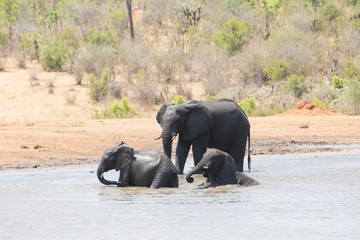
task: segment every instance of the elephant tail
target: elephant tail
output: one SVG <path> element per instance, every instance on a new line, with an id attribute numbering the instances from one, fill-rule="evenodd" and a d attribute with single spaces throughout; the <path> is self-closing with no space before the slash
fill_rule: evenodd
<path id="1" fill-rule="evenodd" d="M 250 149 L 250 130 L 249 128 L 248 139 L 248 168 L 250 172 L 251 170 L 251 164 Z"/>

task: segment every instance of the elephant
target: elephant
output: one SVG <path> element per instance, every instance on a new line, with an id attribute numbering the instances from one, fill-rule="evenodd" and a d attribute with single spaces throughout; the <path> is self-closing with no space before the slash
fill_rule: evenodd
<path id="1" fill-rule="evenodd" d="M 190 183 L 194 181 L 192 175 L 202 173 L 206 180 L 202 185 L 206 187 L 213 187 L 221 185 L 237 184 L 239 186 L 254 186 L 259 184 L 257 181 L 247 176 L 241 172 L 236 171 L 232 157 L 228 153 L 215 149 L 209 149 L 204 155 L 198 164 L 191 170 L 186 174 L 186 181 Z"/>
<path id="2" fill-rule="evenodd" d="M 250 124 L 245 113 L 234 101 L 227 99 L 221 99 L 211 102 L 204 102 L 193 100 L 177 105 L 167 102 L 162 105 L 157 114 L 156 119 L 162 128 L 162 133 L 158 139 L 162 138 L 163 150 L 166 155 L 171 159 L 172 145 L 173 140 L 179 135 L 176 149 L 175 164 L 177 170 L 179 174 L 183 173 L 184 167 L 189 151 L 191 144 L 193 153 L 194 165 L 198 163 L 208 148 L 216 148 L 230 154 L 234 159 L 236 170 L 242 172 L 244 159 L 246 148 L 246 141 L 248 138 L 248 165 L 249 171 L 251 162 L 250 153 Z"/>
<path id="3" fill-rule="evenodd" d="M 115 185 L 119 187 L 136 186 L 141 186 L 153 188 L 155 189 L 163 187 L 168 187 L 177 188 L 179 185 L 178 175 L 174 165 L 168 157 L 163 152 L 140 152 L 134 153 L 134 150 L 124 142 L 121 142 L 113 148 L 105 151 L 97 168 L 97 176 L 100 182 L 106 185 Z M 120 171 L 119 180 L 118 181 L 109 181 L 104 178 L 104 173 L 113 169 Z"/>

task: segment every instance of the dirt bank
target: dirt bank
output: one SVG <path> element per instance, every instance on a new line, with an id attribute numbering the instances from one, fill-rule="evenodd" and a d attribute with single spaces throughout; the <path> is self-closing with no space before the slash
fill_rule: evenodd
<path id="1" fill-rule="evenodd" d="M 161 140 L 154 140 L 162 132 L 160 127 L 154 118 L 143 118 L 141 119 L 101 120 L 71 121 L 51 121 L 20 123 L 0 123 L 0 170 L 31 168 L 53 167 L 71 165 L 89 164 L 96 163 L 104 151 L 114 146 L 117 141 L 123 140 L 136 150 L 162 150 Z M 319 145 L 348 144 L 360 144 L 360 117 L 340 116 L 334 115 L 332 116 L 282 116 L 250 118 L 251 128 L 251 145 L 252 155 L 287 154 L 300 153 L 349 150 L 349 148 L 339 148 L 319 147 Z"/>

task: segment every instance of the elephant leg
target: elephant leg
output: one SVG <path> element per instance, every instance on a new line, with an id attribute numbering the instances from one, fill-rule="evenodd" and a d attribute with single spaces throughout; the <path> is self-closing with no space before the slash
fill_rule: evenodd
<path id="1" fill-rule="evenodd" d="M 150 187 L 150 188 L 157 189 L 163 187 L 173 187 L 173 173 L 168 172 L 164 172 L 160 171 L 158 172 L 157 172 L 153 181 Z M 178 187 L 178 186 L 179 185 L 175 186 Z"/>
<path id="2" fill-rule="evenodd" d="M 198 136 L 194 139 L 192 147 L 193 151 L 194 165 L 195 166 L 199 163 L 207 149 L 210 133 L 211 132 L 206 131 Z"/>
<path id="3" fill-rule="evenodd" d="M 241 133 L 243 134 L 238 134 L 233 143 L 230 149 L 229 153 L 232 157 L 233 158 L 236 171 L 243 172 L 243 166 L 246 148 L 247 134 L 245 134 Z"/>
<path id="4" fill-rule="evenodd" d="M 188 141 L 184 139 L 183 139 L 182 135 L 179 135 L 178 142 L 176 149 L 175 168 L 176 166 L 177 172 L 178 174 L 182 174 L 184 169 L 185 162 L 189 152 L 191 144 L 192 143 Z"/>

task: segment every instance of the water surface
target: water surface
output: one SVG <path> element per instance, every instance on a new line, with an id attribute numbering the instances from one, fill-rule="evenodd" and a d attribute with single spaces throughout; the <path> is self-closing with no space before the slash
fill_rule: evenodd
<path id="1" fill-rule="evenodd" d="M 360 239 L 360 153 L 343 154 L 289 156 L 281 157 L 254 157 L 252 167 L 254 171 L 247 174 L 260 182 L 259 186 L 244 188 L 233 186 L 225 186 L 207 189 L 199 189 L 195 186 L 203 180 L 198 175 L 194 184 L 187 184 L 181 175 L 179 189 L 118 188 L 101 186 L 96 177 L 96 166 L 84 168 L 49 170 L 34 170 L 22 172 L 0 172 L 0 239 L 178 239 L 340 239 Z M 117 174 L 106 174 L 107 179 L 117 179 Z M 192 164 L 189 160 L 184 170 L 188 170 Z"/>

